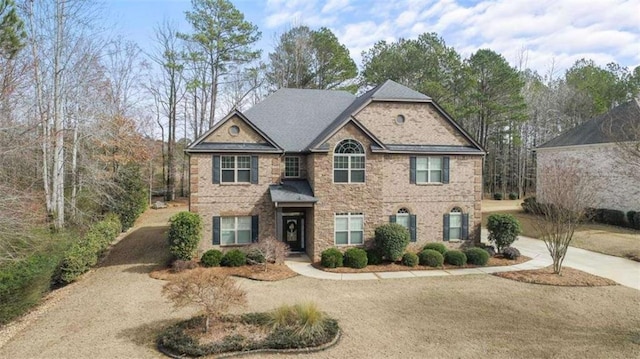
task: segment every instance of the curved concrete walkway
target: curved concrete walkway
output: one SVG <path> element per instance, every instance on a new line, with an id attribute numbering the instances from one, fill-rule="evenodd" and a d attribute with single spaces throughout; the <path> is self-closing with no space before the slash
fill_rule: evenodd
<path id="1" fill-rule="evenodd" d="M 538 269 L 546 267 L 552 264 L 547 248 L 542 240 L 520 236 L 514 245 L 522 254 L 533 259 L 527 262 L 511 266 L 485 267 L 441 270 L 403 271 L 366 273 L 334 273 L 322 271 L 312 266 L 308 257 L 294 258 L 285 262 L 290 269 L 303 276 L 320 279 L 337 280 L 369 280 L 403 278 L 475 274 L 486 274 L 499 272 Z M 640 263 L 626 259 L 593 252 L 573 247 L 569 247 L 564 263 L 565 266 L 613 280 L 625 286 L 640 290 Z M 483 238 L 486 238 L 486 233 L 483 229 Z"/>

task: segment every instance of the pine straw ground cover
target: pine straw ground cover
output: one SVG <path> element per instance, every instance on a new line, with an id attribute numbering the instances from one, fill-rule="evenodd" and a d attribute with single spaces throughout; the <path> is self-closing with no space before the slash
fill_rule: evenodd
<path id="1" fill-rule="evenodd" d="M 318 311 L 316 306 L 312 304 L 301 304 L 294 306 L 283 306 L 270 312 L 254 313 L 224 316 L 212 322 L 208 332 L 203 331 L 205 320 L 205 316 L 199 316 L 178 323 L 166 329 L 158 336 L 157 343 L 160 350 L 168 354 L 181 357 L 185 356 L 196 357 L 208 355 L 231 354 L 242 352 L 296 352 L 321 350 L 335 344 L 339 336 L 339 327 L 337 321 Z"/>
<path id="2" fill-rule="evenodd" d="M 483 266 L 468 264 L 464 266 L 457 266 L 446 264 L 441 267 L 432 267 L 420 265 L 414 267 L 410 267 L 403 265 L 399 262 L 385 262 L 379 265 L 368 265 L 361 269 L 357 269 L 348 267 L 326 268 L 322 266 L 318 261 L 312 265 L 318 269 L 329 272 L 338 273 L 365 273 L 384 272 L 407 271 L 440 270 L 448 270 L 466 268 L 478 268 Z M 522 255 L 515 260 L 506 259 L 499 255 L 496 256 L 491 257 L 485 267 L 500 266 L 506 266 L 519 264 L 530 260 L 531 258 Z"/>
<path id="3" fill-rule="evenodd" d="M 494 275 L 500 277 L 526 283 L 540 284 L 547 285 L 557 286 L 590 287 L 617 285 L 617 283 L 609 279 L 604 278 L 571 268 L 565 267 L 561 270 L 561 275 L 554 274 L 551 266 L 541 269 L 494 273 Z"/>
<path id="4" fill-rule="evenodd" d="M 268 263 L 266 272 L 263 265 L 248 265 L 237 267 L 216 267 L 204 268 L 207 270 L 217 273 L 227 275 L 262 281 L 278 281 L 294 277 L 299 275 L 283 264 L 281 265 L 272 264 Z M 164 269 L 154 270 L 149 274 L 153 279 L 168 280 L 179 274 L 174 272 L 169 268 L 162 268 Z"/>

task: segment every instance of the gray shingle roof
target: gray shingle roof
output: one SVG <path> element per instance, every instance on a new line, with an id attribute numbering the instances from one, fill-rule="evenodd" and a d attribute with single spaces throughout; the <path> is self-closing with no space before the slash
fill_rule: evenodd
<path id="1" fill-rule="evenodd" d="M 277 91 L 245 112 L 245 116 L 288 152 L 303 152 L 313 140 L 357 98 L 353 94 L 343 91 L 335 91 L 300 89 L 288 89 L 284 88 Z"/>
<path id="2" fill-rule="evenodd" d="M 563 133 L 557 137 L 545 143 L 537 148 L 548 148 L 591 144 L 608 143 L 623 141 L 640 141 L 638 130 L 640 127 L 640 105 L 636 99 L 616 107 L 604 114 L 593 118 L 580 125 L 573 128 Z"/>
<path id="3" fill-rule="evenodd" d="M 213 151 L 218 152 L 268 152 L 281 153 L 280 150 L 267 143 L 221 143 L 201 142 L 189 148 L 189 152 L 209 152 Z"/>
<path id="4" fill-rule="evenodd" d="M 294 202 L 303 203 L 307 203 L 311 202 L 314 203 L 318 201 L 318 199 L 314 197 L 313 192 L 307 180 L 285 180 L 280 184 L 269 186 L 270 194 L 272 202 L 285 202 L 290 203 Z"/>
<path id="5" fill-rule="evenodd" d="M 469 146 L 441 145 L 417 145 L 395 144 L 387 144 L 386 146 L 388 151 L 386 151 L 382 148 L 377 146 L 371 146 L 372 152 L 411 153 L 421 153 L 428 154 L 432 153 L 437 154 L 484 154 L 484 152 L 477 147 Z"/>
<path id="6" fill-rule="evenodd" d="M 371 98 L 375 100 L 397 100 L 401 101 L 405 100 L 415 100 L 428 101 L 432 98 L 421 93 L 407 87 L 399 84 L 391 80 L 387 80 L 372 93 Z"/>

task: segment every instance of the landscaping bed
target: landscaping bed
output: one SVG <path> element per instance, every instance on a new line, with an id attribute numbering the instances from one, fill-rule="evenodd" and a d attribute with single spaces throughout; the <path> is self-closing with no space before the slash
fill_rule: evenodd
<path id="1" fill-rule="evenodd" d="M 498 255 L 490 258 L 486 266 L 467 264 L 463 266 L 458 266 L 445 264 L 441 267 L 431 267 L 423 265 L 418 265 L 414 267 L 409 267 L 398 262 L 385 262 L 381 264 L 375 265 L 370 264 L 363 268 L 359 269 L 347 267 L 327 268 L 322 266 L 321 262 L 316 262 L 312 264 L 315 268 L 325 271 L 335 273 L 361 273 L 384 272 L 407 271 L 441 270 L 448 270 L 466 268 L 473 268 L 499 266 L 505 266 L 523 263 L 532 259 L 525 256 L 521 256 L 514 260 L 507 259 Z"/>
<path id="2" fill-rule="evenodd" d="M 238 267 L 214 267 L 206 268 L 206 270 L 225 275 L 233 276 L 262 281 L 279 281 L 297 276 L 298 274 L 293 271 L 283 264 L 273 264 L 269 263 L 267 266 L 267 270 L 264 269 L 264 265 L 246 265 Z M 168 280 L 180 274 L 181 273 L 177 272 L 170 268 L 163 268 L 150 272 L 150 276 L 155 279 Z"/>
<path id="3" fill-rule="evenodd" d="M 499 277 L 527 283 L 539 284 L 557 286 L 568 286 L 585 287 L 606 286 L 617 285 L 617 283 L 609 279 L 590 274 L 576 269 L 565 267 L 562 270 L 561 275 L 554 274 L 552 267 L 548 267 L 535 270 L 528 270 L 508 272 L 494 273 L 494 275 Z"/>

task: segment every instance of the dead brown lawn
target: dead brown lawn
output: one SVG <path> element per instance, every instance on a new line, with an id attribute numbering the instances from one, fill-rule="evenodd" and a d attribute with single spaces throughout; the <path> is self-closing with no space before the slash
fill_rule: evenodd
<path id="1" fill-rule="evenodd" d="M 223 274 L 255 280 L 266 281 L 279 281 L 297 276 L 298 274 L 293 271 L 283 264 L 282 265 L 268 264 L 266 272 L 263 265 L 249 265 L 238 267 L 217 267 L 205 268 L 208 270 Z M 168 268 L 156 269 L 149 274 L 153 279 L 168 280 L 181 273 L 175 273 Z"/>
<path id="2" fill-rule="evenodd" d="M 562 268 L 561 275 L 554 274 L 552 267 L 547 267 L 541 269 L 494 273 L 495 277 L 496 276 L 521 282 L 546 285 L 561 286 L 588 287 L 618 285 L 614 281 L 587 273 L 582 271 L 567 267 Z"/>
<path id="3" fill-rule="evenodd" d="M 594 223 L 587 223 L 578 228 L 571 243 L 571 246 L 609 255 L 632 259 L 640 262 L 640 231 L 613 226 Z M 539 238 L 540 234 L 536 229 L 536 215 L 528 214 L 521 210 L 498 210 L 494 212 L 483 212 L 483 217 L 482 226 L 486 227 L 487 219 L 490 214 L 495 213 L 507 213 L 516 217 L 521 222 L 524 237 Z M 514 245 L 517 247 L 517 241 Z"/>

